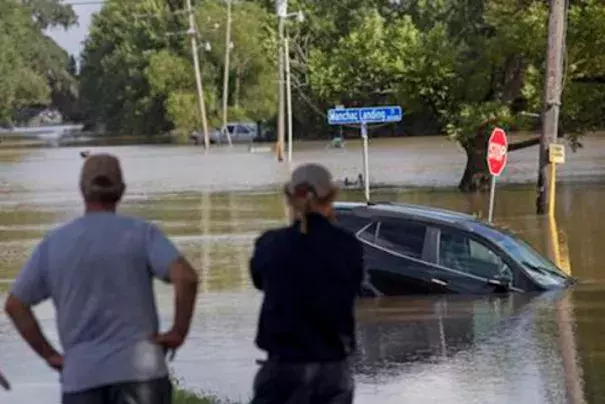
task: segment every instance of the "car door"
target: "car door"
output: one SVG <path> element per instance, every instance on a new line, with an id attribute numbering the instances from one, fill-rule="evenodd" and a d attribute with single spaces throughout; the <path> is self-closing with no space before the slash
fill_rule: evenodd
<path id="1" fill-rule="evenodd" d="M 439 234 L 436 262 L 437 266 L 443 269 L 443 281 L 447 282 L 452 292 L 478 294 L 493 293 L 506 290 L 506 278 L 513 282 L 513 271 L 503 261 L 498 252 L 486 243 L 462 231 L 454 229 L 440 229 Z"/>
<path id="2" fill-rule="evenodd" d="M 236 142 L 249 142 L 252 140 L 251 137 L 251 132 L 250 130 L 247 126 L 239 124 L 235 126 L 235 132 L 233 141 Z"/>
<path id="3" fill-rule="evenodd" d="M 424 252 L 432 233 L 431 228 L 419 222 L 403 219 L 383 218 L 378 220 L 358 235 L 359 239 L 366 245 L 366 267 L 371 284 L 384 295 L 426 294 L 447 292 L 445 284 L 436 277 L 442 271 L 435 266 L 430 265 L 425 261 Z"/>

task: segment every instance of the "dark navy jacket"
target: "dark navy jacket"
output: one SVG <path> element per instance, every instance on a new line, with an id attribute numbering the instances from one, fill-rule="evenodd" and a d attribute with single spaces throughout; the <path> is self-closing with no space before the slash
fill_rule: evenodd
<path id="1" fill-rule="evenodd" d="M 336 361 L 344 359 L 355 350 L 355 328 L 354 303 L 364 277 L 363 250 L 359 241 L 350 233 L 334 225 L 321 215 L 311 213 L 308 218 L 308 233 L 303 235 L 299 230 L 299 222 L 289 227 L 267 231 L 257 239 L 253 256 L 250 263 L 251 274 L 255 287 L 264 292 L 264 299 L 262 305 L 256 340 L 257 346 L 273 357 L 286 361 Z"/>

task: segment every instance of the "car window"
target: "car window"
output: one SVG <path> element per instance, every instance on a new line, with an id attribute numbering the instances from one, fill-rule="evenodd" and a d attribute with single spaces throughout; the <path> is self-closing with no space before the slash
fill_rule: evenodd
<path id="1" fill-rule="evenodd" d="M 377 223 L 373 223 L 373 224 L 364 229 L 364 231 L 359 234 L 359 238 L 366 241 L 371 243 L 375 243 L 375 240 L 377 228 Z"/>
<path id="2" fill-rule="evenodd" d="M 350 212 L 337 211 L 335 214 L 336 218 L 336 224 L 341 227 L 353 233 L 355 233 L 371 222 L 371 219 L 360 217 L 355 215 Z"/>
<path id="3" fill-rule="evenodd" d="M 230 134 L 234 132 L 234 125 L 227 125 L 227 129 Z"/>
<path id="4" fill-rule="evenodd" d="M 440 235 L 439 252 L 439 263 L 444 266 L 453 269 L 490 279 L 501 273 L 501 261 L 497 253 L 485 245 L 463 234 L 457 234 L 453 232 L 442 230 Z"/>
<path id="5" fill-rule="evenodd" d="M 239 133 L 246 134 L 250 133 L 250 131 L 247 127 L 240 125 L 238 125 L 237 128 L 237 132 Z"/>
<path id="6" fill-rule="evenodd" d="M 425 235 L 427 230 L 425 226 L 421 224 L 403 220 L 395 221 L 381 221 L 379 225 L 377 238 L 375 244 L 391 251 L 408 256 L 416 258 L 421 258 L 424 244 Z"/>

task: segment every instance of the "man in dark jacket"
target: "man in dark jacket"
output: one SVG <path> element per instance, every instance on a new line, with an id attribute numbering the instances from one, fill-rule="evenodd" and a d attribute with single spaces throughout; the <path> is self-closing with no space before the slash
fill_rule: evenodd
<path id="1" fill-rule="evenodd" d="M 332 205 L 338 191 L 329 172 L 324 167 L 314 164 L 307 164 L 296 168 L 284 190 L 294 221 L 292 226 L 267 231 L 257 239 L 250 265 L 252 279 L 255 287 L 264 293 L 256 340 L 257 346 L 268 353 L 267 361 L 262 365 L 255 378 L 253 404 L 314 403 L 344 404 L 353 402 L 354 382 L 348 359 L 356 348 L 354 303 L 363 279 L 363 248 L 354 235 L 334 225 Z"/>

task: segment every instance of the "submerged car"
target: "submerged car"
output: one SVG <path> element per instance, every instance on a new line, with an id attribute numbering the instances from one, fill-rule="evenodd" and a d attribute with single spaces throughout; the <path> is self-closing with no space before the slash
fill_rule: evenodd
<path id="1" fill-rule="evenodd" d="M 212 144 L 227 144 L 228 142 L 226 131 L 228 131 L 231 138 L 232 143 L 252 143 L 258 136 L 256 123 L 252 122 L 233 122 L 228 124 L 220 129 L 214 130 L 210 133 L 209 139 Z"/>
<path id="2" fill-rule="evenodd" d="M 336 219 L 340 226 L 355 234 L 364 246 L 364 256 L 367 275 L 363 294 L 371 296 L 445 293 L 468 294 L 483 294 L 517 292 L 536 292 L 564 288 L 574 283 L 573 279 L 514 234 L 487 224 L 473 216 L 446 210 L 414 205 L 386 203 L 352 203 L 340 202 L 335 205 Z"/>

